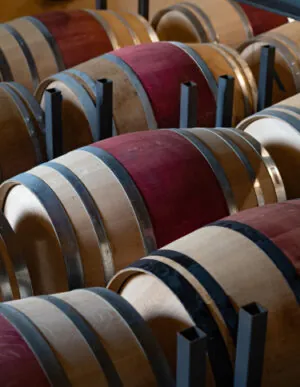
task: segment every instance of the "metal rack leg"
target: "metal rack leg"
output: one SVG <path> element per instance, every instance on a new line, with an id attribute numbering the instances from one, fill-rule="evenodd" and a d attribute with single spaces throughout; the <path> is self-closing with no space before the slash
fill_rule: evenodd
<path id="1" fill-rule="evenodd" d="M 233 108 L 234 96 L 234 77 L 226 75 L 222 75 L 224 76 L 219 77 L 218 84 L 217 108 L 216 115 L 216 120 L 215 127 L 231 127 L 232 125 Z"/>
<path id="2" fill-rule="evenodd" d="M 149 20 L 149 0 L 139 0 L 138 5 L 138 14 L 142 16 L 147 20 Z"/>
<path id="3" fill-rule="evenodd" d="M 47 152 L 48 160 L 61 156 L 63 153 L 63 140 L 62 117 L 62 96 L 61 92 L 55 89 L 49 89 L 45 91 L 45 120 L 46 142 L 46 148 Z"/>
<path id="4" fill-rule="evenodd" d="M 96 103 L 97 123 L 97 127 L 92 129 L 93 138 L 94 142 L 106 139 L 112 137 L 113 133 L 113 82 L 108 79 L 101 79 L 96 82 Z"/>
<path id="5" fill-rule="evenodd" d="M 96 0 L 95 3 L 95 8 L 98 10 L 106 10 L 107 8 L 107 0 Z"/>
<path id="6" fill-rule="evenodd" d="M 195 326 L 177 334 L 177 368 L 176 387 L 205 387 L 206 383 L 206 344 L 207 338 L 205 333 Z"/>
<path id="7" fill-rule="evenodd" d="M 180 113 L 180 119 L 179 128 L 191 128 L 197 126 L 197 119 L 198 97 L 198 92 L 196 83 L 192 82 L 181 83 L 181 90 Z"/>
<path id="8" fill-rule="evenodd" d="M 236 359 L 235 368 L 234 387 L 257 387 L 261 386 L 262 375 L 263 371 L 264 355 L 268 314 L 267 310 L 258 304 L 254 303 L 241 308 L 239 315 L 239 322 L 237 344 Z"/>
<path id="9" fill-rule="evenodd" d="M 258 88 L 258 101 L 257 110 L 259 111 L 264 109 L 272 105 L 273 85 L 274 76 L 275 52 L 275 47 L 268 45 L 266 45 L 261 48 L 260 65 L 259 79 Z"/>

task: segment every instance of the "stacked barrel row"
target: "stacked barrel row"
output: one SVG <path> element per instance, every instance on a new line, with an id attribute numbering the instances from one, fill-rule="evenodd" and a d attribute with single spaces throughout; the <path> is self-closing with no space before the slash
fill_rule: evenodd
<path id="1" fill-rule="evenodd" d="M 106 284 L 116 272 L 150 252 L 189 233 L 210 222 L 245 209 L 286 200 L 284 188 L 279 171 L 267 152 L 249 135 L 233 129 L 170 129 L 136 133 L 115 137 L 69 153 L 4 182 L 0 191 L 0 201 L 1 209 L 18 237 L 29 274 L 26 282 L 31 284 L 34 294 L 46 294 Z"/>
<path id="2" fill-rule="evenodd" d="M 189 336 L 192 332 L 186 330 L 196 325 L 208 335 L 207 387 L 219 385 L 232 385 L 239 309 L 255 300 L 268 309 L 268 317 L 262 387 L 298 386 L 300 374 L 299 366 L 300 354 L 299 324 L 300 318 L 300 262 L 299 258 L 300 202 L 297 200 L 244 211 L 211 224 L 168 245 L 120 271 L 109 284 L 109 288 L 120 295 L 104 289 L 94 288 L 9 302 L 0 305 L 0 322 L 2 383 L 6 386 L 13 381 L 15 386 L 21 387 L 25 381 L 29 385 L 48 386 L 52 385 L 77 386 L 174 386 L 174 376 L 176 372 L 176 341 L 177 333 L 184 330 Z M 259 313 L 260 309 L 255 304 L 247 307 L 251 314 Z"/>
<path id="3" fill-rule="evenodd" d="M 55 75 L 41 83 L 36 94 L 37 99 L 45 110 L 44 94 L 46 89 L 55 88 L 61 92 L 63 97 L 62 110 L 63 153 L 94 142 L 92 134 L 98 127 L 96 104 L 96 79 L 107 78 L 113 80 L 113 104 L 114 134 L 120 134 L 151 129 L 175 127 L 179 127 L 180 94 L 181 82 L 195 81 L 198 88 L 198 125 L 213 127 L 215 120 L 217 85 L 217 80 L 220 75 L 227 74 L 234 76 L 236 80 L 234 99 L 235 124 L 255 112 L 257 96 L 255 81 L 248 66 L 235 51 L 227 47 L 209 44 L 205 45 L 185 45 L 177 43 L 158 42 L 148 45 L 124 48 L 96 58 L 74 68 Z M 45 160 L 45 143 L 43 117 L 41 109 L 37 107 L 37 115 L 35 120 L 39 119 L 40 126 L 35 125 L 35 135 L 27 128 L 28 120 L 17 106 L 3 114 L 3 122 L 9 123 L 14 147 L 8 146 L 5 132 L 1 135 L 3 139 L 0 146 L 2 156 L 1 165 L 3 174 L 2 180 L 29 169 Z M 3 82 L 0 87 L 7 87 Z M 218 66 L 214 65 L 218 60 Z"/>
<path id="4" fill-rule="evenodd" d="M 0 26 L 0 39 L 1 59 L 0 76 L 3 81 L 16 81 L 33 91 L 46 77 L 105 53 L 126 46 L 157 41 L 157 37 L 153 29 L 141 16 L 123 12 L 87 10 L 73 10 L 71 11 L 55 11 L 34 16 L 29 16 L 11 21 Z"/>

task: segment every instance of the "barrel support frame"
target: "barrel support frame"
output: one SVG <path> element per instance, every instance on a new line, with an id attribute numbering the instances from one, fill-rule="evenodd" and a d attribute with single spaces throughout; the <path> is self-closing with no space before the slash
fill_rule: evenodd
<path id="1" fill-rule="evenodd" d="M 197 118 L 198 96 L 198 91 L 197 84 L 193 82 L 189 81 L 181 84 L 180 108 L 180 117 L 179 128 L 192 128 L 197 126 Z"/>
<path id="2" fill-rule="evenodd" d="M 228 75 L 224 75 L 219 77 L 218 83 L 217 106 L 215 127 L 232 127 L 233 108 L 234 98 L 234 84 L 235 80 L 234 77 Z"/>
<path id="3" fill-rule="evenodd" d="M 95 0 L 95 8 L 98 10 L 106 10 L 107 8 L 107 0 Z"/>
<path id="4" fill-rule="evenodd" d="M 267 328 L 268 312 L 265 308 L 256 303 L 251 303 L 241 308 L 239 312 L 237 343 L 234 376 L 234 383 L 233 387 L 260 387 L 262 383 L 263 367 Z M 192 327 L 178 334 L 177 339 L 177 368 L 176 387 L 204 387 L 206 382 L 207 335 L 197 327 Z"/>
<path id="5" fill-rule="evenodd" d="M 58 90 L 53 88 L 45 91 L 45 126 L 46 148 L 48 160 L 51 160 L 62 155 L 63 153 L 63 141 L 62 118 L 62 93 Z"/>
<path id="6" fill-rule="evenodd" d="M 96 83 L 96 106 L 97 124 L 96 128 L 93 128 L 93 141 L 95 142 L 107 139 L 113 136 L 113 81 L 108 79 L 99 79 Z"/>
<path id="7" fill-rule="evenodd" d="M 260 61 L 259 73 L 258 92 L 258 98 L 257 111 L 262 110 L 272 105 L 273 87 L 273 82 L 275 74 L 275 56 L 276 50 L 274 46 L 268 45 L 264 45 L 261 50 Z"/>

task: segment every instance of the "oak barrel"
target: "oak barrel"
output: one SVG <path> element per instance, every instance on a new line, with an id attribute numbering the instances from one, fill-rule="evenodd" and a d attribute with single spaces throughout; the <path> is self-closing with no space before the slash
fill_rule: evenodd
<path id="1" fill-rule="evenodd" d="M 150 252 L 210 222 L 244 209 L 285 200 L 284 188 L 276 167 L 267 153 L 250 135 L 231 129 L 203 129 L 147 131 L 118 136 L 69 153 L 4 182 L 0 190 L 0 206 L 22 244 L 25 258 L 32 282 L 34 294 L 46 294 L 106 284 L 116 272 Z"/>
<path id="2" fill-rule="evenodd" d="M 1 73 L 4 81 L 14 80 L 33 90 L 37 87 L 39 83 L 47 77 L 58 72 L 110 51 L 124 46 L 157 41 L 157 37 L 151 26 L 141 16 L 124 12 L 118 13 L 110 10 L 100 11 L 84 9 L 86 10 L 54 11 L 33 16 L 24 17 L 1 25 L 0 34 L 0 45 L 2 58 Z"/>
<path id="3" fill-rule="evenodd" d="M 84 290 L 4 303 L 0 305 L 0 328 L 2 355 L 0 361 L 2 386 L 7 386 L 13 381 L 16 387 L 24 386 L 24 381 L 33 386 L 73 386 L 82 387 L 137 386 L 160 386 L 172 387 L 173 383 L 170 371 L 162 351 L 147 325 L 130 304 L 114 293 L 106 289 L 93 288 Z"/>
<path id="4" fill-rule="evenodd" d="M 212 377 L 207 382 L 207 386 L 232 386 L 234 359 L 238 322 L 238 312 L 241 307 L 256 302 L 268 309 L 268 321 L 262 387 L 297 386 L 299 381 L 300 340 L 299 333 L 300 309 L 300 262 L 299 257 L 300 201 L 292 201 L 248 210 L 216 222 L 176 241 L 140 260 L 118 273 L 108 287 L 117 292 L 134 306 L 149 325 L 162 346 L 171 365 L 175 368 L 176 346 L 176 333 L 195 324 L 208 335 L 208 354 Z"/>
<path id="5" fill-rule="evenodd" d="M 235 1 L 227 0 L 196 0 L 198 1 L 185 2 L 173 1 L 169 2 L 153 16 L 152 24 L 161 40 L 167 40 L 185 42 L 217 42 L 234 47 L 238 47 L 242 43 L 250 39 L 254 36 L 262 33 L 288 22 L 288 18 L 247 5 L 240 4 Z"/>
<path id="6" fill-rule="evenodd" d="M 300 175 L 299 171 L 300 165 L 300 120 L 300 95 L 298 94 L 293 97 L 287 99 L 245 119 L 240 123 L 239 128 L 250 134 L 258 140 L 268 151 L 271 155 L 279 169 L 283 179 L 286 190 L 288 199 L 300 198 L 300 188 L 298 182 Z"/>
<path id="7" fill-rule="evenodd" d="M 251 40 L 240 47 L 241 55 L 243 59 L 247 62 L 250 67 L 257 82 L 259 77 L 259 69 L 261 48 L 265 45 L 270 45 L 276 47 L 275 62 L 275 67 L 276 75 L 273 82 L 273 104 L 281 101 L 300 92 L 300 80 L 299 76 L 300 72 L 300 64 L 299 60 L 300 46 L 299 33 L 300 35 L 300 22 L 295 21 L 290 23 L 283 25 L 257 37 L 253 40 Z"/>
<path id="8" fill-rule="evenodd" d="M 11 177 L 18 173 L 25 171 L 46 160 L 46 156 L 44 139 L 43 112 L 38 104 L 26 89 L 21 86 L 14 83 L 0 83 L 0 97 L 1 103 L 0 126 L 1 143 L 0 148 L 0 157 L 1 181 Z"/>
<path id="9" fill-rule="evenodd" d="M 61 91 L 64 97 L 63 108 L 64 152 L 92 143 L 91 132 L 97 126 L 95 106 L 95 80 L 103 78 L 107 78 L 113 80 L 113 102 L 114 134 L 161 128 L 179 127 L 180 95 L 181 83 L 192 81 L 198 85 L 198 126 L 214 126 L 215 120 L 217 86 L 214 77 L 205 62 L 197 53 L 187 46 L 179 43 L 158 42 L 156 43 L 124 48 L 91 60 L 72 69 L 52 76 L 41 83 L 36 93 L 36 98 L 43 104 L 43 94 L 45 89 L 54 87 Z"/>

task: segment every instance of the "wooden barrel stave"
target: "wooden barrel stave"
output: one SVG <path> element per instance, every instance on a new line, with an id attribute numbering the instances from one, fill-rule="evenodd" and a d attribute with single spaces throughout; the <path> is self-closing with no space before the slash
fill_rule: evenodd
<path id="1" fill-rule="evenodd" d="M 64 69 L 60 66 L 60 62 L 56 60 L 55 54 L 43 33 L 38 28 L 38 27 L 31 22 L 30 19 L 25 18 L 21 18 L 12 21 L 7 24 L 11 26 L 21 35 L 23 39 L 26 43 L 30 51 L 36 66 L 39 79 L 41 81 L 51 74 L 53 74 Z"/>
<path id="2" fill-rule="evenodd" d="M 299 269 L 299 260 L 297 252 L 292 246 L 299 224 L 296 206 L 299 213 L 299 202 L 280 204 L 243 212 L 224 219 L 184 237 L 134 264 L 117 274 L 110 284 L 110 288 L 117 291 L 133 305 L 151 326 L 170 361 L 175 362 L 175 352 L 170 352 L 176 342 L 176 332 L 182 328 L 192 325 L 186 316 L 189 305 L 181 302 L 181 310 L 178 306 L 178 301 L 169 290 L 174 279 L 164 266 L 181 267 L 176 271 L 188 277 L 183 268 L 191 257 L 194 264 L 187 267 L 191 275 L 199 281 L 208 291 L 214 305 L 222 314 L 228 329 L 234 328 L 235 334 L 237 330 L 237 312 L 241 307 L 254 301 L 258 302 L 269 310 L 269 314 L 263 380 L 263 386 L 280 386 L 288 380 L 289 385 L 296 385 L 299 377 L 299 349 L 300 345 L 298 332 L 300 291 L 299 276 L 295 273 L 295 268 Z M 197 277 L 195 261 L 220 285 L 232 304 L 236 325 L 231 325 L 228 313 L 229 304 L 219 296 L 215 298 L 212 285 L 206 282 L 205 276 Z M 287 255 L 280 257 L 280 251 L 276 252 L 279 246 Z M 275 224 L 273 215 L 280 213 Z M 284 367 L 278 369 L 278 359 Z M 217 246 L 212 241 L 220 240 Z M 199 306 L 194 300 L 194 309 Z M 184 313 L 182 307 L 186 308 Z M 264 234 L 259 233 L 260 229 Z"/>
<path id="3" fill-rule="evenodd" d="M 2 145 L 0 161 L 1 169 L 1 179 L 4 180 L 20 172 L 30 168 L 36 164 L 45 160 L 44 145 L 40 130 L 37 130 L 37 123 L 26 107 L 17 93 L 6 83 L 2 83 L 0 87 L 1 100 L 3 109 L 1 114 L 2 130 L 1 137 L 6 140 L 1 142 Z"/>
<path id="4" fill-rule="evenodd" d="M 14 80 L 22 84 L 32 91 L 38 85 L 39 81 L 36 66 L 30 51 L 26 43 L 20 34 L 11 25 L 3 24 L 0 31 L 1 50 L 9 67 L 12 79 L 7 78 L 5 72 L 1 69 L 3 81 L 10 81 Z"/>

